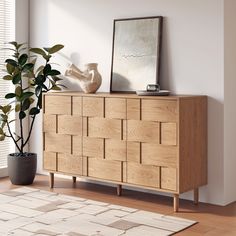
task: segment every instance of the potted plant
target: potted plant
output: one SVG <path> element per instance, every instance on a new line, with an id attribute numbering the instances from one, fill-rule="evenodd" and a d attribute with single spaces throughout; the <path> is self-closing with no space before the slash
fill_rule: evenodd
<path id="1" fill-rule="evenodd" d="M 7 80 L 14 85 L 14 91 L 10 92 L 5 95 L 6 105 L 0 105 L 0 141 L 2 141 L 6 138 L 11 138 L 15 145 L 17 152 L 8 155 L 8 171 L 11 182 L 18 185 L 25 185 L 32 184 L 36 173 L 37 163 L 37 153 L 30 153 L 25 151 L 27 143 L 29 142 L 34 124 L 36 118 L 42 108 L 42 93 L 45 93 L 51 90 L 61 90 L 62 85 L 58 82 L 62 79 L 58 77 L 61 73 L 57 70 L 53 69 L 50 60 L 53 54 L 60 50 L 65 46 L 58 44 L 50 48 L 31 48 L 27 49 L 24 44 L 20 44 L 16 42 L 10 42 L 7 50 L 11 50 L 13 53 L 12 57 L 5 61 L 6 71 L 6 75 L 0 79 Z M 17 134 L 12 130 L 11 123 L 16 122 L 17 120 L 19 124 L 19 133 Z M 28 132 L 24 132 L 24 119 L 29 118 L 29 128 Z M 36 63 L 39 55 L 44 60 L 44 64 L 36 68 Z M 11 119 L 11 112 L 16 111 L 16 115 L 15 119 Z M 33 55 L 29 56 L 30 51 Z"/>

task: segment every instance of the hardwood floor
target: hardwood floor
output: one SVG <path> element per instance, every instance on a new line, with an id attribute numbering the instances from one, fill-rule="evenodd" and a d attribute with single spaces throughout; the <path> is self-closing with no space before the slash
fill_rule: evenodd
<path id="1" fill-rule="evenodd" d="M 236 236 L 236 202 L 224 207 L 201 203 L 198 206 L 194 205 L 192 201 L 180 200 L 180 208 L 178 213 L 173 213 L 172 198 L 147 193 L 143 193 L 129 190 L 123 190 L 121 198 L 116 195 L 116 188 L 83 182 L 73 183 L 72 179 L 64 179 L 55 177 L 55 185 L 54 189 L 49 189 L 49 176 L 37 175 L 33 185 L 29 186 L 36 188 L 59 193 L 62 193 L 74 196 L 78 196 L 94 200 L 102 201 L 114 204 L 118 204 L 130 207 L 151 211 L 158 213 L 172 215 L 198 221 L 199 223 L 175 235 L 198 236 L 202 235 L 213 236 Z M 13 188 L 19 187 L 11 184 L 8 178 L 0 178 L 0 192 L 3 192 Z"/>

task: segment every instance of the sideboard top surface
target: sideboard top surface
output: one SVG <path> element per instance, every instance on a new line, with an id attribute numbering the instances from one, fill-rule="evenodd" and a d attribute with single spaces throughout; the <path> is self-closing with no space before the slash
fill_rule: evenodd
<path id="1" fill-rule="evenodd" d="M 66 96 L 83 96 L 104 97 L 108 97 L 129 98 L 137 98 L 154 99 L 173 100 L 180 99 L 178 98 L 184 99 L 184 98 L 203 97 L 207 97 L 204 95 L 178 95 L 160 96 L 139 96 L 134 93 L 118 93 L 100 92 L 91 94 L 89 93 L 85 93 L 77 91 L 61 91 L 59 92 L 50 92 L 43 95 L 50 96 L 55 96 L 59 95 Z"/>

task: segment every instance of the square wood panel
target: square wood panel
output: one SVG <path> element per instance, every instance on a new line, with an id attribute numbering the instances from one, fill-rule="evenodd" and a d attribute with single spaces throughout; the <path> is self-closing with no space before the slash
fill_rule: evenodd
<path id="1" fill-rule="evenodd" d="M 63 134 L 79 135 L 82 136 L 82 117 L 80 116 L 75 116 L 63 115 L 59 115 L 58 118 L 58 133 Z"/>
<path id="2" fill-rule="evenodd" d="M 47 95 L 49 96 L 44 96 L 45 101 L 44 106 L 44 110 L 45 114 L 60 114 L 71 115 L 72 110 L 71 109 L 71 96 L 51 96 Z"/>
<path id="3" fill-rule="evenodd" d="M 161 167 L 161 188 L 164 189 L 175 191 L 177 190 L 177 172 L 176 168 L 171 168 Z"/>
<path id="4" fill-rule="evenodd" d="M 70 153 L 71 153 L 71 136 L 69 135 L 56 134 L 50 133 L 45 133 L 45 151 L 50 152 Z"/>
<path id="5" fill-rule="evenodd" d="M 60 172 L 73 174 L 78 175 L 82 175 L 82 157 L 77 156 L 69 154 L 60 154 L 59 152 L 58 157 L 58 171 Z"/>
<path id="6" fill-rule="evenodd" d="M 122 136 L 122 124 L 121 120 L 104 118 L 92 117 L 90 118 L 89 116 L 88 121 L 87 127 L 88 129 L 88 135 L 89 137 L 102 138 L 108 138 L 121 140 Z"/>
<path id="7" fill-rule="evenodd" d="M 97 98 L 91 97 L 83 97 L 82 99 L 83 103 L 83 107 L 82 110 L 83 116 L 92 117 L 104 117 L 104 98 L 96 97 Z"/>
<path id="8" fill-rule="evenodd" d="M 142 120 L 157 121 L 166 121 L 164 122 L 171 121 L 177 121 L 178 115 L 178 110 L 177 101 L 166 100 L 162 100 L 142 99 L 142 110 L 141 117 L 142 115 Z"/>
<path id="9" fill-rule="evenodd" d="M 159 143 L 160 141 L 160 125 L 158 122 L 146 121 L 128 120 L 127 123 L 127 140 L 130 141 L 137 141 L 144 142 Z"/>
<path id="10" fill-rule="evenodd" d="M 141 185 L 151 187 L 160 187 L 160 168 L 156 166 L 144 165 L 131 162 L 127 162 L 127 182 L 133 184 Z"/>
<path id="11" fill-rule="evenodd" d="M 107 118 L 122 119 L 126 119 L 126 99 L 118 98 L 105 98 L 105 117 Z"/>
<path id="12" fill-rule="evenodd" d="M 88 158 L 88 176 L 103 179 L 117 181 L 122 181 L 122 162 L 118 161 L 105 160 L 94 158 Z"/>
<path id="13" fill-rule="evenodd" d="M 177 145 L 177 124 L 175 123 L 161 123 L 161 144 L 166 145 Z"/>
<path id="14" fill-rule="evenodd" d="M 54 152 L 44 152 L 43 155 L 44 155 L 43 162 L 43 168 L 46 170 L 56 171 L 57 169 L 57 154 Z"/>
<path id="15" fill-rule="evenodd" d="M 174 146 L 158 145 L 150 143 L 142 143 L 142 149 L 141 147 L 142 153 L 142 162 L 143 164 L 152 165 L 162 166 L 171 167 L 175 167 L 177 166 L 177 162 L 178 148 Z"/>
<path id="16" fill-rule="evenodd" d="M 140 99 L 127 99 L 127 119 L 132 120 L 140 120 L 141 116 L 141 104 Z"/>
<path id="17" fill-rule="evenodd" d="M 100 138 L 83 137 L 83 156 L 94 157 L 100 158 L 104 158 L 104 139 Z"/>
<path id="18" fill-rule="evenodd" d="M 119 140 L 105 139 L 105 159 L 108 160 L 113 160 L 126 161 L 126 142 L 124 141 Z"/>
<path id="19" fill-rule="evenodd" d="M 74 96 L 72 99 L 72 114 L 75 115 L 82 116 L 82 97 L 80 97 Z"/>
<path id="20" fill-rule="evenodd" d="M 57 115 L 50 115 L 44 114 L 43 119 L 43 131 L 45 132 L 49 132 L 56 133 L 57 131 Z"/>

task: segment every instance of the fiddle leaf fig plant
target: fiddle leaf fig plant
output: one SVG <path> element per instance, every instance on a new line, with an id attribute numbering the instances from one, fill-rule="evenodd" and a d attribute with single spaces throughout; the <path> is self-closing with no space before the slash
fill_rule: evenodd
<path id="1" fill-rule="evenodd" d="M 0 105 L 0 141 L 2 141 L 6 138 L 11 138 L 15 144 L 20 156 L 24 155 L 24 149 L 28 142 L 29 142 L 36 117 L 42 108 L 42 94 L 52 90 L 60 90 L 63 85 L 59 83 L 62 79 L 58 77 L 61 73 L 52 67 L 50 60 L 53 54 L 61 50 L 64 46 L 60 44 L 55 45 L 50 48 L 27 48 L 25 44 L 14 42 L 10 42 L 9 47 L 5 49 L 14 52 L 11 58 L 5 60 L 5 70 L 6 74 L 0 79 L 6 80 L 14 85 L 15 90 L 4 95 L 8 105 Z M 30 118 L 29 131 L 25 134 L 23 127 L 23 120 L 28 117 Z M 18 135 L 11 128 L 11 123 L 16 121 L 18 119 L 20 127 Z M 44 63 L 36 68 L 36 64 L 38 57 L 42 57 Z M 16 119 L 10 119 L 12 110 L 16 112 Z"/>

